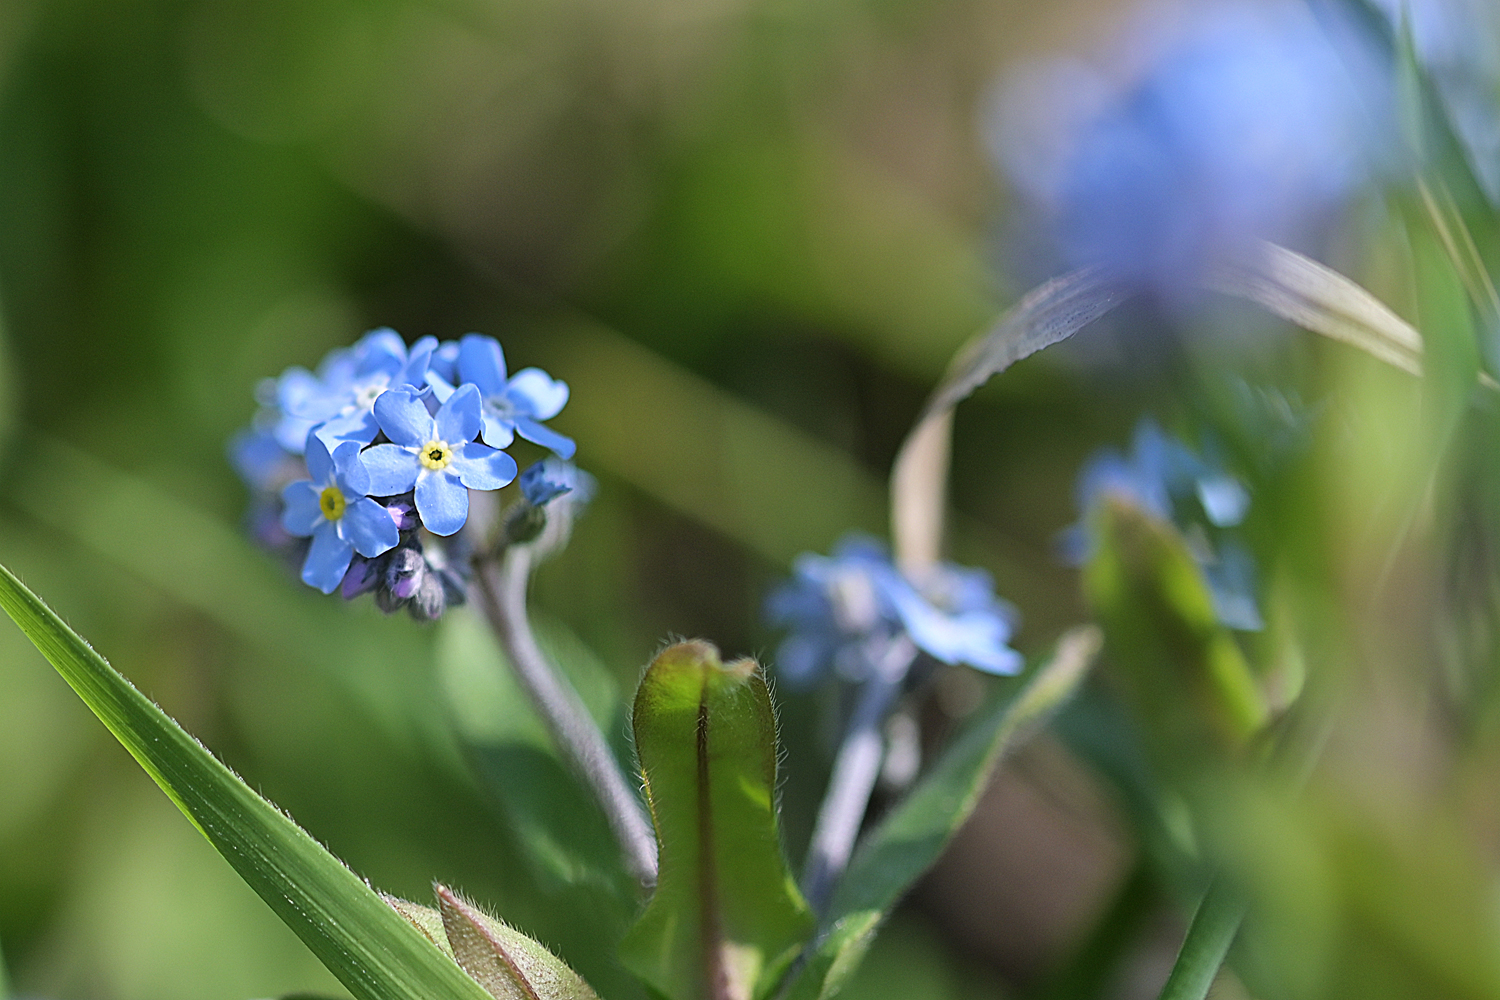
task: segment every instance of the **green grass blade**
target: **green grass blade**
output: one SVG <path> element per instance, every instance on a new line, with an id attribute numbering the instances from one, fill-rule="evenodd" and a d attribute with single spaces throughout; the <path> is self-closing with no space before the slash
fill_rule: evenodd
<path id="1" fill-rule="evenodd" d="M 6 568 L 0 565 L 0 605 L 119 741 L 241 876 L 359 1000 L 489 1000 L 484 991 L 394 911 L 375 892 L 272 804 L 263 799 L 116 671 Z"/>
<path id="2" fill-rule="evenodd" d="M 11 989 L 6 964 L 4 959 L 3 948 L 0 948 L 0 1000 L 10 1000 L 11 994 Z"/>
<path id="3" fill-rule="evenodd" d="M 1227 954 L 1244 916 L 1245 906 L 1243 901 L 1216 882 L 1205 895 L 1194 916 L 1174 966 L 1158 1000 L 1204 1000 Z"/>

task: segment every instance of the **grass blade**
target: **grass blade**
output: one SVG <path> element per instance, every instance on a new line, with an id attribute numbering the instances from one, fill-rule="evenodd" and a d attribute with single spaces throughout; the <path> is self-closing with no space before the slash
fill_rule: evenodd
<path id="1" fill-rule="evenodd" d="M 1158 1000 L 1204 1000 L 1220 968 L 1237 933 L 1245 912 L 1244 902 L 1216 882 L 1206 893 L 1193 918 L 1174 966 Z"/>
<path id="2" fill-rule="evenodd" d="M 359 1000 L 489 1000 L 483 990 L 394 911 L 370 887 L 279 810 L 256 793 L 113 668 L 6 568 L 0 565 L 0 605 L 118 740 L 237 872 Z"/>

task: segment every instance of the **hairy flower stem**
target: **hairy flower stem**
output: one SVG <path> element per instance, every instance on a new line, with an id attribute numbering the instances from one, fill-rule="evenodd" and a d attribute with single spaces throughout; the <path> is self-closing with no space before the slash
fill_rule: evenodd
<path id="1" fill-rule="evenodd" d="M 628 870 L 644 887 L 654 886 L 657 875 L 656 840 L 639 800 L 603 736 L 578 696 L 537 645 L 525 608 L 533 555 L 528 545 L 510 545 L 499 563 L 485 559 L 475 565 L 480 607 L 560 753 L 589 788 L 600 805 L 619 844 Z"/>
<path id="2" fill-rule="evenodd" d="M 910 639 L 903 633 L 889 640 L 870 657 L 871 675 L 862 686 L 845 737 L 839 749 L 812 836 L 803 874 L 803 891 L 815 913 L 824 914 L 837 881 L 847 866 L 885 754 L 881 725 L 900 692 L 904 680 L 917 651 Z"/>

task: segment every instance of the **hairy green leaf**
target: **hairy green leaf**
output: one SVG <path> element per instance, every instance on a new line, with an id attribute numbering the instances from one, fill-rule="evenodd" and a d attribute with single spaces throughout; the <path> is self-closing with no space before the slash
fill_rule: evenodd
<path id="1" fill-rule="evenodd" d="M 969 818 L 1000 759 L 1031 736 L 1077 689 L 1094 660 L 1102 641 L 1097 627 L 1081 625 L 1064 634 L 1052 659 L 1038 670 L 1015 697 L 998 701 L 948 747 L 931 770 L 861 843 L 833 900 L 828 926 L 813 949 L 788 993 L 789 1000 L 821 1000 L 834 994 L 858 964 L 879 923 L 900 898 L 937 859 L 955 832 Z"/>
<path id="2" fill-rule="evenodd" d="M 658 887 L 646 909 L 620 947 L 625 965 L 670 1000 L 748 1000 L 772 987 L 813 931 L 814 918 L 790 875 L 780 845 L 775 805 L 777 759 L 775 715 L 764 676 L 753 660 L 723 664 L 712 644 L 686 641 L 663 650 L 646 672 L 634 701 L 633 726 L 648 802 L 661 851 Z"/>
<path id="3" fill-rule="evenodd" d="M 439 885 L 436 889 L 442 926 L 457 962 L 497 1000 L 598 1000 L 596 995 L 580 976 L 539 943 L 461 900 L 447 887 Z"/>
<path id="4" fill-rule="evenodd" d="M 272 804 L 264 800 L 125 679 L 8 570 L 0 566 L 0 605 L 167 795 L 256 892 L 359 1000 L 487 1000 L 483 990 L 434 945 L 405 921 L 367 885 Z"/>

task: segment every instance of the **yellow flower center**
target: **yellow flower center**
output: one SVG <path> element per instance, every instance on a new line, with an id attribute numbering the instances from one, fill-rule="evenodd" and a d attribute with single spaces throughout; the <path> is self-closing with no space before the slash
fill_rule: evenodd
<path id="1" fill-rule="evenodd" d="M 431 440 L 422 447 L 419 453 L 420 460 L 425 467 L 435 471 L 439 471 L 447 467 L 451 462 L 453 455 L 452 450 L 446 441 Z"/>
<path id="2" fill-rule="evenodd" d="M 329 486 L 322 491 L 319 500 L 320 509 L 324 517 L 330 521 L 337 521 L 343 517 L 347 506 L 346 498 L 336 486 Z"/>

